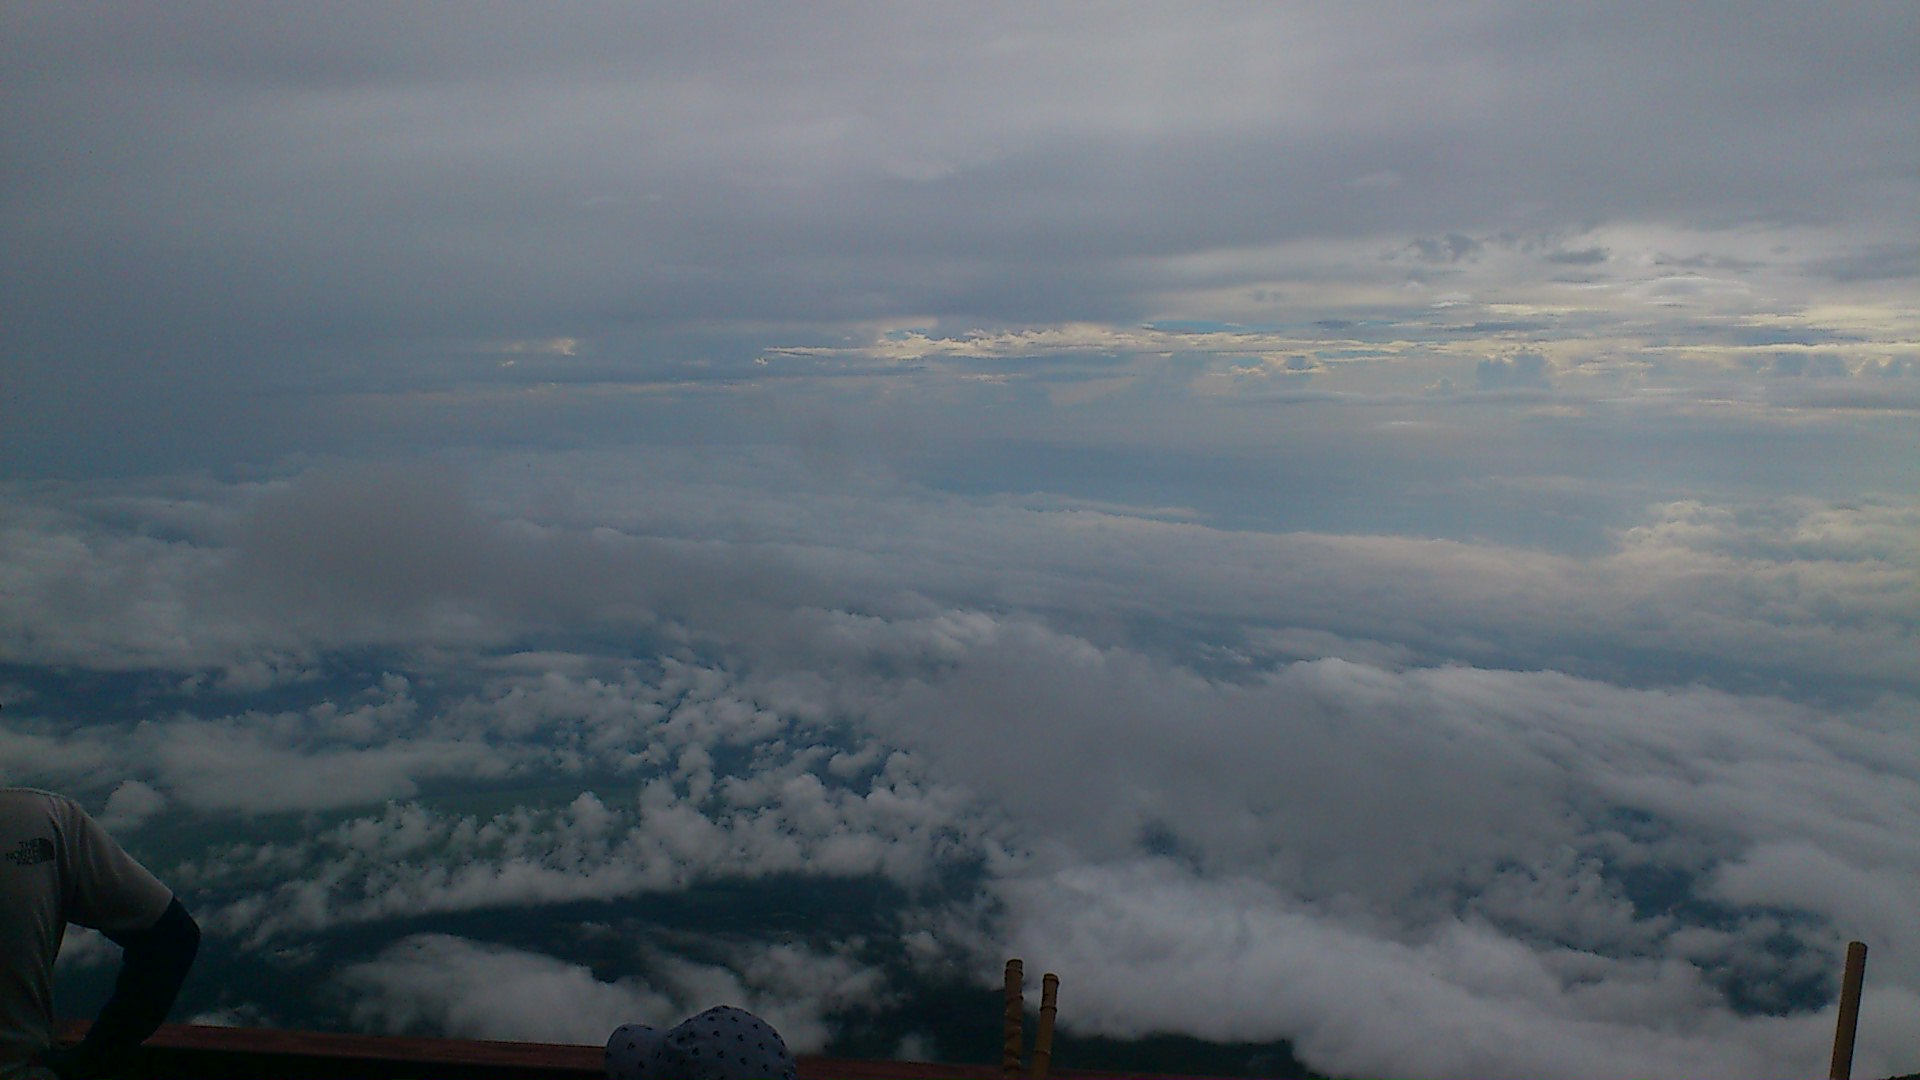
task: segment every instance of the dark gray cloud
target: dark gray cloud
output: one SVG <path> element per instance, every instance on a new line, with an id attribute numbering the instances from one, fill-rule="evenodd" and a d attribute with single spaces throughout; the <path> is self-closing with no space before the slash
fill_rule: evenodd
<path id="1" fill-rule="evenodd" d="M 1473 257 L 1483 246 L 1479 241 L 1457 233 L 1452 233 L 1440 238 L 1421 238 L 1414 241 L 1411 247 L 1415 257 L 1425 262 L 1450 263 Z"/>
<path id="2" fill-rule="evenodd" d="M 1610 257 L 1607 249 L 1600 247 L 1593 247 L 1574 251 L 1558 251 L 1550 253 L 1546 256 L 1548 262 L 1566 265 L 1593 265 L 1605 262 Z"/>
<path id="3" fill-rule="evenodd" d="M 1885 244 L 1874 246 L 1864 250 L 1820 261 L 1811 268 L 1815 271 L 1841 282 L 1902 280 L 1920 277 L 1920 245 L 1908 244 Z"/>

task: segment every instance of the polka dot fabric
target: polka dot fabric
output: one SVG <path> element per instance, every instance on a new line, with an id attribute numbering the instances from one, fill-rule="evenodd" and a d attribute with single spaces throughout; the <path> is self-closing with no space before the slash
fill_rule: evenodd
<path id="1" fill-rule="evenodd" d="M 661 1036 L 652 1029 L 629 1024 L 616 1031 L 607 1045 L 606 1067 L 609 1080 L 796 1080 L 797 1067 L 783 1040 L 771 1026 L 751 1013 L 729 1006 L 719 1006 L 693 1016 Z"/>
<path id="2" fill-rule="evenodd" d="M 609 1080 L 655 1080 L 658 1074 L 650 1070 L 649 1066 L 664 1037 L 664 1031 L 646 1025 L 626 1024 L 615 1030 L 608 1040 L 604 1060 L 604 1069 Z"/>

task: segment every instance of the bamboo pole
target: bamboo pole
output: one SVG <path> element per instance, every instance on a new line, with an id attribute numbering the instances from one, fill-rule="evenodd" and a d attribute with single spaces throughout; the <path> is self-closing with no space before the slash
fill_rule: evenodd
<path id="1" fill-rule="evenodd" d="M 1848 945 L 1836 1025 L 1836 1032 L 1830 1070 L 1830 1080 L 1850 1080 L 1867 949 L 1864 943 L 1856 941 Z"/>
<path id="2" fill-rule="evenodd" d="M 1046 1080 L 1050 1068 L 1055 1021 L 1057 1012 L 1057 992 L 1059 981 L 1057 974 L 1047 973 L 1043 975 L 1043 985 L 1036 1038 L 1030 1073 L 1031 1080 Z"/>
<path id="3" fill-rule="evenodd" d="M 1022 962 L 1018 959 L 1010 959 L 1005 968 L 1005 1009 L 1004 1013 L 1002 1073 L 1004 1080 L 1014 1080 L 1020 1076 L 1023 1048 L 1023 1030 Z"/>

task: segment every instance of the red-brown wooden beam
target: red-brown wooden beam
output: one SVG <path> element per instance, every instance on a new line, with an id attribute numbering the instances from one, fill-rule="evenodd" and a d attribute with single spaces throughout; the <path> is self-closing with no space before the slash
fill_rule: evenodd
<path id="1" fill-rule="evenodd" d="M 601 1080 L 603 1047 L 166 1024 L 143 1046 L 137 1074 L 152 1080 L 519 1080 Z M 1000 1080 L 999 1066 L 799 1057 L 800 1080 Z M 1112 1077 L 1127 1080 L 1153 1080 L 1153 1074 L 1054 1069 L 1051 1075 L 1068 1080 Z M 61 1042 L 76 1042 L 85 1034 L 87 1024 L 71 1020 L 60 1025 Z"/>

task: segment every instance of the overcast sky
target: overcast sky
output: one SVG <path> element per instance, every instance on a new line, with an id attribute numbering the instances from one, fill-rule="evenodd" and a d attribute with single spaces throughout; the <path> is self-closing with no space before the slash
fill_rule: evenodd
<path id="1" fill-rule="evenodd" d="M 876 393 L 984 407 L 1122 396 L 1151 409 L 1173 398 L 1507 390 L 1637 405 L 1909 410 L 1915 407 L 1913 281 L 1920 268 L 1912 5 L 1674 5 L 1269 6 L 1060 8 L 960 5 L 470 7 L 457 13 L 422 5 L 7 5 L 5 59 L 6 462 L 32 472 L 120 471 L 393 441 L 598 439 L 662 425 L 656 395 L 724 394 L 704 424 L 751 423 L 790 398 L 831 412 Z M 1015 408 L 1000 420 L 956 422 L 1053 427 L 1051 412 Z"/>
<path id="2" fill-rule="evenodd" d="M 956 864 L 985 866 L 981 902 L 902 914 L 901 955 L 988 981 L 1015 950 L 1075 987 L 1061 1020 L 1091 1032 L 1291 1041 L 1332 1074 L 1745 1076 L 1819 1069 L 1841 946 L 1858 936 L 1874 946 L 1860 1072 L 1920 1068 L 1920 674 L 1920 6 L 1691 4 L 962 5 L 0 5 L 0 695 L 0 780 L 76 788 L 134 838 L 177 814 L 222 830 L 283 810 L 336 815 L 295 840 L 238 843 L 171 866 L 218 939 L 249 951 L 405 913 L 616 899 L 795 871 L 923 885 Z M 818 1047 L 883 978 L 855 948 L 764 943 L 611 981 L 576 954 L 432 931 L 338 963 L 359 1026 L 595 1041 L 594 1030 L 731 996 L 772 1012 L 798 1045 Z M 566 797 L 488 816 L 435 803 L 436 789 L 538 776 Z M 78 672 L 143 678 L 146 689 L 75 722 L 46 688 Z M 547 988 L 535 1014 L 477 990 L 506 979 Z"/>

